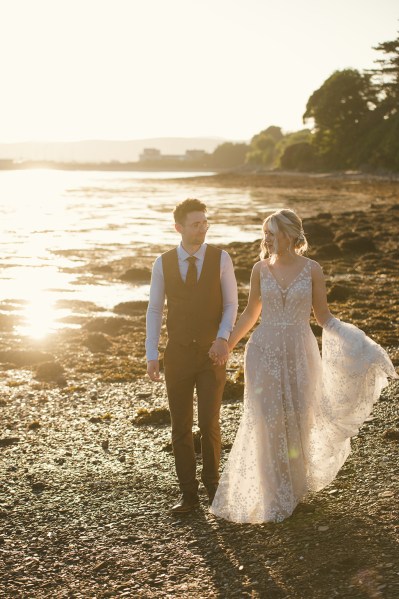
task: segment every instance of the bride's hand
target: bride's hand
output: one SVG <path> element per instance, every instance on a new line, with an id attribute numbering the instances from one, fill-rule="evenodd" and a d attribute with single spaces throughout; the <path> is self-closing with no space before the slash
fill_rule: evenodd
<path id="1" fill-rule="evenodd" d="M 227 362 L 229 355 L 229 350 L 228 345 L 226 340 L 221 338 L 217 338 L 213 343 L 208 353 L 208 354 L 212 361 L 214 365 L 218 365 L 219 366 L 224 364 Z"/>

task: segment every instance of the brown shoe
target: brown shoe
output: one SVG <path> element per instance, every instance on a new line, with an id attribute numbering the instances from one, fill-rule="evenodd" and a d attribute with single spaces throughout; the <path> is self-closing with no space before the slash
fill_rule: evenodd
<path id="1" fill-rule="evenodd" d="M 199 498 L 197 494 L 189 493 L 183 493 L 178 503 L 171 508 L 171 512 L 174 514 L 181 514 L 188 513 L 194 510 L 199 504 Z"/>

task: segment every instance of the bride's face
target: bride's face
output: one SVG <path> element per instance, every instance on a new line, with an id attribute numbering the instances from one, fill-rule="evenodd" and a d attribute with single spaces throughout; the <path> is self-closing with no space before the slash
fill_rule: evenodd
<path id="1" fill-rule="evenodd" d="M 290 247 L 290 240 L 288 235 L 278 229 L 276 233 L 274 233 L 268 228 L 268 224 L 266 224 L 264 229 L 265 243 L 268 250 L 269 254 L 279 254 L 287 252 Z"/>

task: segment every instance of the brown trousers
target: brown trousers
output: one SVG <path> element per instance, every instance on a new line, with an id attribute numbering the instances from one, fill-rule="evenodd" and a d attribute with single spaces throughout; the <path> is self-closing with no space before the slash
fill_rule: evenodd
<path id="1" fill-rule="evenodd" d="M 172 426 L 172 443 L 175 460 L 176 471 L 181 491 L 185 493 L 196 493 L 198 489 L 198 482 L 196 478 L 196 462 L 192 430 L 193 422 L 193 394 L 196 387 L 198 401 L 198 424 L 201 436 L 202 464 L 201 478 L 206 488 L 211 489 L 218 483 L 221 446 L 220 428 L 219 419 L 222 396 L 226 377 L 225 366 L 214 366 L 208 355 L 209 348 L 200 347 L 195 342 L 186 347 L 169 341 L 166 348 L 164 358 L 164 369 Z"/>

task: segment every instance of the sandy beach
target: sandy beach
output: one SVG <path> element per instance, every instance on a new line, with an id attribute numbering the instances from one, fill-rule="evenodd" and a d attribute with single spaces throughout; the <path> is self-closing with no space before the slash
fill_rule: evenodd
<path id="1" fill-rule="evenodd" d="M 166 395 L 163 383 L 152 384 L 145 375 L 144 345 L 146 301 L 116 301 L 109 312 L 92 302 L 67 300 L 72 328 L 65 328 L 37 341 L 14 333 L 20 319 L 17 302 L 11 297 L 0 302 L 0 403 L 2 416 L 0 426 L 0 597 L 153 597 L 216 598 L 245 597 L 274 599 L 389 598 L 398 597 L 397 443 L 399 438 L 398 383 L 391 383 L 352 443 L 353 451 L 336 480 L 320 494 L 309 496 L 283 524 L 235 525 L 211 517 L 203 494 L 201 509 L 189 517 L 174 519 L 167 511 L 178 494 L 173 467 Z M 227 174 L 174 181 L 176 185 L 191 186 L 199 198 L 204 185 L 249 192 L 258 200 L 256 211 L 246 217 L 260 226 L 263 217 L 261 198 L 272 196 L 276 205 L 286 203 L 304 217 L 304 229 L 310 244 L 309 257 L 319 261 L 325 271 L 331 312 L 340 319 L 355 324 L 387 350 L 395 366 L 399 367 L 399 180 L 363 175 L 313 176 L 274 174 Z M 117 281 L 134 284 L 148 284 L 155 251 L 109 259 L 100 244 L 97 251 L 85 254 L 75 273 L 92 285 L 93 279 L 105 288 Z M 240 344 L 229 363 L 222 415 L 223 462 L 233 441 L 242 409 L 242 363 L 244 342 Z M 239 285 L 240 312 L 245 306 L 251 269 L 259 254 L 259 240 L 251 242 L 234 241 L 223 246 L 232 256 Z M 227 206 L 213 210 L 212 219 L 239 224 L 242 214 Z M 315 336 L 320 340 L 320 328 L 312 321 Z M 160 348 L 166 344 L 164 328 Z"/>

